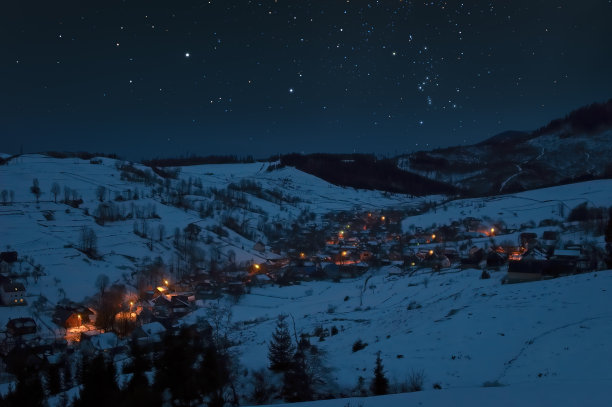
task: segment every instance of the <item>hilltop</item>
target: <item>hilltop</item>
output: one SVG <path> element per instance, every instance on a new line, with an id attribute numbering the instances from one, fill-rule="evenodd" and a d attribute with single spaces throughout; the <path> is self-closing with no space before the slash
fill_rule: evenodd
<path id="1" fill-rule="evenodd" d="M 397 159 L 399 167 L 437 181 L 449 183 L 464 190 L 473 196 L 479 196 L 515 192 L 592 179 L 612 177 L 612 169 L 609 164 L 612 151 L 612 100 L 602 103 L 595 103 L 575 110 L 567 115 L 531 132 L 510 131 L 505 132 L 473 145 L 451 147 L 413 153 Z"/>

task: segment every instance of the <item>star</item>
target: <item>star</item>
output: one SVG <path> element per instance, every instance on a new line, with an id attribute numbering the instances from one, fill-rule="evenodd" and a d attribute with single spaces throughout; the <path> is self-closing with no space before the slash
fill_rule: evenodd
<path id="1" fill-rule="evenodd" d="M 185 55 L 186 58 L 189 58 L 190 57 L 190 53 L 188 52 L 186 52 Z"/>
<path id="2" fill-rule="evenodd" d="M 293 94 L 295 92 L 294 88 L 289 88 L 288 92 L 291 94 Z"/>

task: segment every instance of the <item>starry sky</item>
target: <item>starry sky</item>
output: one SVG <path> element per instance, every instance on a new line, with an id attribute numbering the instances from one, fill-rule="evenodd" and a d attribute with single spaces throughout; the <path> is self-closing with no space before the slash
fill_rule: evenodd
<path id="1" fill-rule="evenodd" d="M 307 0 L 55 1 L 38 0 L 4 3 L 0 19 L 1 66 L 0 121 L 1 151 L 8 153 L 54 150 L 113 152 L 130 159 L 188 155 L 231 154 L 264 157 L 287 152 L 352 152 L 391 155 L 434 147 L 475 143 L 505 130 L 532 130 L 582 105 L 612 98 L 612 0 L 559 1 L 443 1 Z"/>

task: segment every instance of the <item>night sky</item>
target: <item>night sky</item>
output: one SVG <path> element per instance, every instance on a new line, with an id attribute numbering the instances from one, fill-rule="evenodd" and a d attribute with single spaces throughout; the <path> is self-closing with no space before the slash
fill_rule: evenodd
<path id="1" fill-rule="evenodd" d="M 391 155 L 427 148 L 477 142 L 507 129 L 532 130 L 582 105 L 612 98 L 612 1 L 407 1 L 297 1 L 279 0 L 243 1 L 41 1 L 4 1 L 0 15 L 1 70 L 0 119 L 1 152 L 57 150 L 114 152 L 131 159 L 184 155 L 232 154 L 264 157 L 283 152 L 371 152 Z"/>

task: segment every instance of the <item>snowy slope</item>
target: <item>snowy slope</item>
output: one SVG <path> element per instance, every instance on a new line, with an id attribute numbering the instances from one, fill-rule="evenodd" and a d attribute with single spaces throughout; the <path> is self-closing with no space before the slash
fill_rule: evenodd
<path id="1" fill-rule="evenodd" d="M 612 180 L 598 180 L 580 183 L 564 185 L 512 194 L 489 197 L 454 200 L 418 216 L 408 217 L 402 223 L 403 229 L 407 231 L 411 226 L 428 228 L 435 224 L 439 225 L 448 224 L 454 220 L 458 220 L 467 217 L 488 218 L 493 221 L 502 220 L 509 228 L 518 228 L 521 224 L 531 221 L 538 223 L 543 219 L 564 220 L 573 208 L 585 202 L 590 206 L 609 206 L 612 202 Z"/>
<path id="2" fill-rule="evenodd" d="M 14 192 L 13 204 L 0 205 L 0 245 L 3 250 L 16 250 L 21 258 L 31 258 L 33 264 L 21 263 L 22 271 L 32 270 L 34 265 L 42 264 L 45 274 L 36 284 L 31 277 L 26 282 L 30 305 L 41 294 L 53 304 L 65 297 L 75 301 L 80 301 L 96 292 L 95 281 L 100 274 L 106 274 L 114 281 L 124 282 L 144 259 L 159 257 L 170 263 L 174 252 L 172 237 L 175 228 L 182 229 L 192 221 L 203 227 L 219 224 L 222 212 L 216 212 L 212 218 L 201 219 L 196 211 L 179 209 L 162 203 L 159 196 L 151 197 L 150 188 L 141 183 L 121 180 L 116 160 L 101 158 L 101 165 L 76 158 L 58 159 L 36 154 L 15 157 L 6 165 L 0 166 L 0 189 Z M 270 172 L 265 171 L 266 164 L 249 164 L 207 165 L 182 168 L 179 180 L 172 181 L 175 185 L 192 177 L 201 179 L 204 188 L 225 188 L 229 183 L 247 179 L 260 183 L 263 189 L 280 189 L 287 196 L 297 198 L 295 203 L 276 204 L 250 195 L 249 199 L 258 212 L 238 210 L 230 214 L 248 220 L 255 230 L 260 218 L 290 224 L 305 208 L 319 215 L 330 211 L 351 209 L 358 206 L 371 210 L 402 205 L 416 205 L 422 201 L 395 194 L 386 194 L 376 191 L 362 191 L 334 186 L 312 176 L 291 168 Z M 116 194 L 139 193 L 141 199 L 115 203 L 130 213 L 132 206 L 143 207 L 153 204 L 160 219 L 147 219 L 147 226 L 153 236 L 162 224 L 165 231 L 162 241 L 154 240 L 152 250 L 147 247 L 148 240 L 133 234 L 134 219 L 107 223 L 103 226 L 96 224 L 92 215 L 99 203 L 95 193 L 99 186 L 105 187 L 111 200 Z M 225 257 L 230 251 L 236 254 L 237 262 L 264 261 L 260 253 L 252 250 L 254 243 L 228 230 L 228 236 L 224 237 L 208 231 L 201 233 L 212 238 L 212 243 L 199 242 L 205 253 L 214 245 Z M 93 260 L 77 250 L 80 230 L 85 226 L 92 229 L 97 235 L 100 260 Z M 77 191 L 84 203 L 77 209 L 61 203 L 65 186 Z M 0 308 L 0 326 L 4 326 L 8 318 L 26 315 L 29 311 L 22 308 Z M 38 179 L 42 193 L 38 205 L 30 189 L 34 178 Z M 55 181 L 62 189 L 56 203 L 50 189 Z M 210 197 L 192 196 L 193 201 L 215 201 Z M 49 212 L 53 217 L 50 221 L 44 217 Z M 146 169 L 136 163 L 135 168 Z"/>
<path id="3" fill-rule="evenodd" d="M 227 299 L 222 302 L 232 309 L 232 338 L 241 363 L 248 372 L 267 367 L 267 347 L 279 313 L 290 315 L 297 333 L 311 334 L 319 327 L 340 332 L 321 341 L 315 335 L 309 340 L 321 349 L 324 363 L 330 367 L 329 384 L 344 395 L 360 394 L 356 388 L 360 375 L 368 386 L 378 350 L 393 388 L 400 388 L 413 370 L 425 372 L 425 393 L 364 400 L 363 406 L 413 402 L 433 405 L 454 400 L 482 399 L 484 403 L 506 397 L 509 401 L 542 396 L 544 388 L 553 391 L 579 387 L 590 391 L 576 394 L 601 396 L 601 381 L 612 382 L 609 366 L 612 361 L 612 348 L 607 345 L 612 334 L 612 270 L 526 284 L 502 285 L 503 271 L 492 273 L 492 279 L 480 280 L 480 270 L 447 269 L 437 274 L 426 268 L 411 275 L 389 275 L 392 267 L 382 267 L 354 280 L 306 282 L 295 286 L 254 288 L 235 303 Z M 27 282 L 30 304 L 41 294 L 54 304 L 64 297 L 79 301 L 95 292 L 96 277 L 103 272 L 118 282 L 125 280 L 145 257 L 173 258 L 174 250 L 171 243 L 173 230 L 194 222 L 204 226 L 218 223 L 217 215 L 202 220 L 196 212 L 165 205 L 142 184 L 121 180 L 114 160 L 106 159 L 95 165 L 79 159 L 54 159 L 39 155 L 26 155 L 0 167 L 1 188 L 15 191 L 14 203 L 0 207 L 0 245 L 43 265 L 45 273 L 36 284 L 30 276 Z M 280 189 L 299 201 L 280 204 L 249 195 L 249 203 L 258 210 L 244 210 L 240 215 L 256 224 L 259 216 L 290 223 L 306 208 L 320 216 L 330 211 L 354 209 L 358 204 L 363 210 L 418 206 L 424 200 L 410 200 L 404 196 L 336 187 L 289 167 L 268 173 L 262 163 L 184 167 L 180 179 L 201 178 L 205 188 L 223 188 L 242 179 L 256 180 L 264 189 Z M 403 230 L 442 224 L 469 216 L 503 220 L 508 226 L 549 218 L 559 220 L 582 201 L 594 206 L 612 203 L 612 181 L 593 181 L 491 198 L 451 201 L 424 214 L 404 219 Z M 151 229 L 163 223 L 166 233 L 162 240 L 153 242 L 153 251 L 146 246 L 149 241 L 133 234 L 133 220 L 96 225 L 91 215 L 98 204 L 94 192 L 101 184 L 113 193 L 139 189 L 140 200 L 119 203 L 126 206 L 154 204 L 161 219 L 148 219 Z M 260 261 L 261 255 L 251 249 L 254 242 L 234 234 L 224 237 L 205 231 L 213 243 L 198 242 L 207 250 L 211 245 L 235 251 L 239 259 Z M 84 201 L 78 210 L 53 201 L 49 189 L 54 181 L 78 190 Z M 84 225 L 96 231 L 101 260 L 92 260 L 76 249 L 79 229 Z M 0 327 L 10 318 L 31 315 L 36 311 L 31 307 L 0 307 Z M 38 178 L 43 194 L 38 205 L 30 191 L 33 178 Z M 40 313 L 38 319 L 51 336 L 53 327 L 47 314 Z M 188 322 L 207 315 L 204 307 L 185 317 Z M 359 339 L 368 344 L 363 350 L 352 352 L 352 344 Z M 484 382 L 498 382 L 508 387 L 482 389 Z M 243 381 L 241 391 L 248 395 L 250 372 Z M 329 406 L 346 405 L 346 401 L 329 401 Z M 192 196 L 194 200 L 211 200 L 209 196 Z M 431 390 L 435 382 L 445 390 Z M 50 210 L 54 217 L 49 220 L 44 216 Z M 22 268 L 33 267 L 24 261 Z"/>
<path id="4" fill-rule="evenodd" d="M 462 407 L 485 406 L 508 407 L 521 406 L 555 407 L 601 407 L 610 405 L 610 381 L 596 380 L 569 384 L 562 382 L 541 384 L 537 382 L 504 387 L 456 388 L 443 390 L 391 395 L 363 398 L 337 399 L 312 402 L 288 404 L 275 404 L 276 407 L 399 407 L 416 405 L 421 406 L 451 406 Z"/>
<path id="5" fill-rule="evenodd" d="M 359 375 L 371 380 L 376 353 L 380 351 L 389 379 L 396 384 L 404 383 L 412 370 L 423 370 L 426 375 L 426 389 L 438 382 L 443 388 L 472 387 L 495 381 L 508 385 L 532 382 L 578 381 L 603 379 L 612 381 L 612 376 L 605 361 L 612 362 L 612 350 L 607 344 L 612 331 L 612 300 L 608 291 L 612 284 L 612 270 L 527 284 L 501 285 L 502 272 L 494 273 L 490 280 L 480 280 L 480 270 L 450 270 L 441 274 L 422 273 L 409 277 L 390 277 L 383 268 L 369 280 L 360 307 L 360 294 L 366 277 L 339 283 L 311 282 L 292 287 L 255 289 L 232 308 L 237 330 L 234 338 L 240 342 L 241 359 L 245 365 L 254 368 L 267 366 L 267 345 L 279 314 L 284 313 L 295 317 L 297 332 L 312 333 L 318 325 L 324 328 L 339 327 L 339 334 L 318 342 L 316 336 L 310 340 L 326 353 L 326 361 L 334 368 L 332 377 L 342 389 L 355 389 Z M 369 344 L 365 349 L 352 353 L 352 345 L 358 338 Z M 412 302 L 421 307 L 409 309 Z"/>

